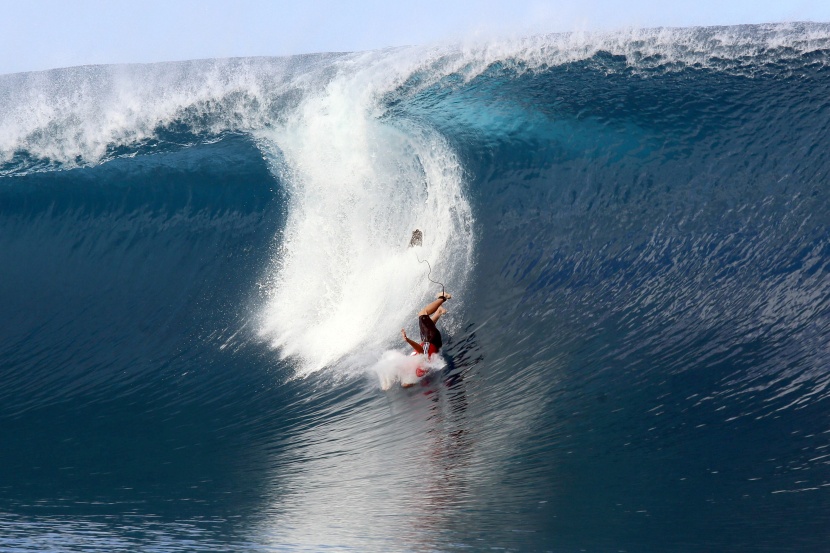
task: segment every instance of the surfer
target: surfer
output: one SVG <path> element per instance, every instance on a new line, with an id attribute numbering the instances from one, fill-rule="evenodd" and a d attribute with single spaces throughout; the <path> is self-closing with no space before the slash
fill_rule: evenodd
<path id="1" fill-rule="evenodd" d="M 421 310 L 418 314 L 419 325 L 421 342 L 419 343 L 407 337 L 405 329 L 401 329 L 401 334 L 404 339 L 413 349 L 417 354 L 426 354 L 428 358 L 438 352 L 442 346 L 442 337 L 435 324 L 447 310 L 442 307 L 443 303 L 453 297 L 448 293 L 443 293 L 438 295 L 436 299 Z"/>
<path id="2" fill-rule="evenodd" d="M 431 357 L 439 352 L 443 344 L 442 337 L 435 324 L 447 310 L 442 307 L 443 303 L 450 299 L 452 295 L 445 292 L 443 283 L 434 280 L 430 277 L 432 269 L 427 259 L 421 260 L 416 253 L 416 258 L 419 263 L 427 263 L 429 270 L 427 277 L 431 282 L 441 285 L 442 291 L 435 300 L 418 312 L 420 336 L 421 342 L 416 342 L 407 337 L 405 329 L 401 328 L 401 334 L 403 338 L 415 351 L 409 355 L 414 356 L 421 354 L 425 356 L 427 363 Z M 422 246 L 423 242 L 423 234 L 421 230 L 415 228 L 408 247 L 415 248 Z M 415 374 L 419 379 L 428 373 L 425 364 L 419 363 L 415 370 Z M 413 384 L 401 384 L 407 387 Z"/>

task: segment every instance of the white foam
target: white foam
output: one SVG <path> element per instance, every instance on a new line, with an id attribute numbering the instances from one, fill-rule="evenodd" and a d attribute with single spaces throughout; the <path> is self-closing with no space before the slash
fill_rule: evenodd
<path id="1" fill-rule="evenodd" d="M 419 377 L 416 372 L 419 367 L 428 373 L 442 369 L 446 364 L 441 355 L 433 355 L 427 362 L 423 355 L 407 355 L 397 350 L 388 350 L 383 353 L 378 361 L 370 367 L 369 372 L 376 374 L 381 390 L 388 390 L 398 382 L 403 386 L 410 386 L 419 382 L 424 377 Z"/>
<path id="2" fill-rule="evenodd" d="M 398 332 L 439 289 L 426 280 L 428 268 L 416 256 L 431 263 L 434 278 L 442 278 L 455 293 L 461 291 L 472 262 L 472 214 L 463 189 L 462 169 L 443 137 L 412 122 L 388 122 L 376 116 L 378 91 L 388 81 L 371 66 L 364 71 L 335 78 L 318 94 L 309 94 L 280 128 L 258 133 L 263 148 L 279 149 L 277 168 L 289 191 L 288 221 L 271 277 L 266 280 L 269 299 L 262 318 L 261 331 L 282 354 L 297 361 L 297 373 L 303 376 L 370 348 L 379 355 L 385 345 L 399 341 Z M 411 249 L 406 246 L 415 227 L 424 230 L 423 246 Z"/>
<path id="3" fill-rule="evenodd" d="M 137 144 L 157 137 L 157 130 L 178 121 L 186 124 L 195 132 L 220 132 L 230 130 L 250 130 L 267 126 L 274 115 L 274 105 L 294 79 L 292 59 L 221 60 L 139 65 L 89 66 L 41 72 L 0 76 L 0 162 L 8 162 L 18 152 L 26 152 L 29 156 L 62 164 L 63 168 L 102 162 L 112 148 Z"/>

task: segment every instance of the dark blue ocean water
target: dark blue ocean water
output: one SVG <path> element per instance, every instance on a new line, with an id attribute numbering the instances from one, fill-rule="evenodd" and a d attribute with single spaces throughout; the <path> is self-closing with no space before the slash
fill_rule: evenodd
<path id="1" fill-rule="evenodd" d="M 799 24 L 551 36 L 455 47 L 402 49 L 368 53 L 74 68 L 0 78 L 0 551 L 752 551 L 826 551 L 830 530 L 830 34 L 827 25 Z M 415 252 L 454 295 L 440 324 L 445 343 L 441 365 L 410 389 L 397 385 L 408 377 L 399 328 L 417 334 L 414 313 L 438 291 Z M 416 252 L 406 247 L 412 228 L 423 228 L 426 243 Z"/>

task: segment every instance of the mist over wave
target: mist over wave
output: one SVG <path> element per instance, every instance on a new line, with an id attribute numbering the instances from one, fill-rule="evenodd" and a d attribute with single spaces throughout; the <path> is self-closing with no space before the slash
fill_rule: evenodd
<path id="1" fill-rule="evenodd" d="M 0 334 L 0 489 L 0 547 L 22 550 L 318 550 L 325 547 L 366 551 L 506 548 L 532 551 L 615 550 L 822 551 L 830 535 L 825 522 L 830 502 L 828 199 L 830 25 L 796 24 L 582 33 L 356 53 L 73 68 L 0 77 L 0 302 L 5 308 Z M 439 325 L 445 337 L 444 355 L 425 379 L 407 379 L 414 366 L 399 337 L 400 328 L 417 333 L 415 313 L 441 289 L 427 280 L 428 270 L 455 295 Z M 424 230 L 423 247 L 406 247 L 415 227 Z"/>

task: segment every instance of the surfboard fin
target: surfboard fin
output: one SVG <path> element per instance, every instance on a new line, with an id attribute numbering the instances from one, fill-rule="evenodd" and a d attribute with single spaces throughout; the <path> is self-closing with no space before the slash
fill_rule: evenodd
<path id="1" fill-rule="evenodd" d="M 423 234 L 419 229 L 415 229 L 412 234 L 409 245 L 409 247 L 418 246 L 422 246 Z"/>

